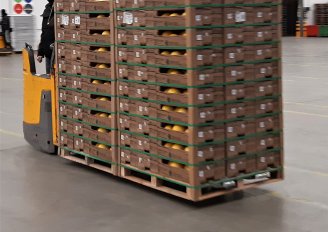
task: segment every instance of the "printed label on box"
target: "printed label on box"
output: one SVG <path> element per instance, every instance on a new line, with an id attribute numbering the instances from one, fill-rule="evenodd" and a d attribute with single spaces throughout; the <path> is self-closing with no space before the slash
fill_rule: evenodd
<path id="1" fill-rule="evenodd" d="M 245 22 L 246 20 L 246 12 L 236 12 L 235 18 L 235 22 L 240 23 L 241 22 Z"/>
<path id="2" fill-rule="evenodd" d="M 202 55 L 197 55 L 197 59 L 198 61 L 202 61 L 204 56 Z"/>
<path id="3" fill-rule="evenodd" d="M 133 24 L 134 20 L 133 18 L 133 14 L 129 12 L 124 12 L 123 15 L 123 23 L 130 25 Z"/>
<path id="4" fill-rule="evenodd" d="M 61 20 L 61 24 L 65 26 L 68 26 L 69 24 L 69 16 L 67 15 L 62 15 Z"/>
<path id="5" fill-rule="evenodd" d="M 199 80 L 204 81 L 206 79 L 206 75 L 204 74 L 200 74 L 199 76 Z"/>
<path id="6" fill-rule="evenodd" d="M 231 72 L 231 76 L 236 77 L 237 75 L 237 71 L 236 70 L 232 70 Z"/>
<path id="7" fill-rule="evenodd" d="M 203 178 L 205 175 L 204 176 L 204 171 L 199 171 L 199 177 Z"/>
<path id="8" fill-rule="evenodd" d="M 80 25 L 81 24 L 81 20 L 80 16 L 75 16 L 74 21 L 75 26 L 76 25 Z"/>
<path id="9" fill-rule="evenodd" d="M 203 41 L 203 35 L 199 34 L 200 35 L 196 35 L 196 40 L 199 41 Z"/>
<path id="10" fill-rule="evenodd" d="M 204 152 L 202 151 L 198 151 L 197 153 L 198 157 L 204 157 Z"/>

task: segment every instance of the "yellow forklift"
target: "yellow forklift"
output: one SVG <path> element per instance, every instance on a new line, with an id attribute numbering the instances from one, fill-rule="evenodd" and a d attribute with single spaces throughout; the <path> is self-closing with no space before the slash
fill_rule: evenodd
<path id="1" fill-rule="evenodd" d="M 58 144 L 57 127 L 57 110 L 56 95 L 55 72 L 54 63 L 55 57 L 54 52 L 52 58 L 52 67 L 51 74 L 38 74 L 36 70 L 33 47 L 27 43 L 22 53 L 23 59 L 24 87 L 24 117 L 23 126 L 24 136 L 27 142 L 28 142 L 35 148 L 43 152 L 50 153 L 56 153 Z"/>
<path id="2" fill-rule="evenodd" d="M 0 33 L 0 55 L 8 55 L 12 54 L 12 49 L 6 48 L 5 44 L 5 40 L 4 36 Z"/>

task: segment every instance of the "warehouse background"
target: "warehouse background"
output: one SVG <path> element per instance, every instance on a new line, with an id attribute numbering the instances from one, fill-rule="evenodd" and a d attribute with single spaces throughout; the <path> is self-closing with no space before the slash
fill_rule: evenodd
<path id="1" fill-rule="evenodd" d="M 9 14 L 14 15 L 18 15 L 15 12 L 15 5 L 20 3 L 23 7 L 27 4 L 31 4 L 33 8 L 31 14 L 34 18 L 34 23 L 33 27 L 34 33 L 34 41 L 30 43 L 36 45 L 41 32 L 41 27 L 42 19 L 40 16 L 44 9 L 44 5 L 48 2 L 45 0 L 23 0 L 19 3 L 16 2 L 16 0 L 1 0 L 0 9 L 6 9 Z M 290 24 L 291 24 L 288 35 L 295 35 L 295 26 L 297 18 L 297 7 L 300 2 L 299 0 L 283 0 L 284 4 L 289 6 L 288 15 L 290 19 Z M 307 24 L 310 25 L 315 24 L 314 17 L 314 5 L 317 4 L 328 3 L 328 0 L 303 0 L 304 7 L 309 7 L 309 10 L 307 14 Z M 26 15 L 24 9 L 20 15 Z"/>

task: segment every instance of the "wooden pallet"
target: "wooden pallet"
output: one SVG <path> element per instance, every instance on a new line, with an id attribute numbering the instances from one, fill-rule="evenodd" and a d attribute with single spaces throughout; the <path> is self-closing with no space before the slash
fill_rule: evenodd
<path id="1" fill-rule="evenodd" d="M 64 148 L 60 148 L 62 149 L 59 149 L 59 156 L 68 160 L 81 164 L 94 168 L 101 171 L 115 175 L 119 174 L 118 173 L 118 169 L 117 165 L 102 160 L 95 157 L 92 157 L 86 154 L 79 152 L 75 152 Z"/>
<path id="2" fill-rule="evenodd" d="M 258 187 L 264 184 L 274 183 L 282 180 L 282 176 L 280 172 L 276 178 L 264 180 L 259 182 L 246 184 L 242 180 L 237 182 L 237 187 L 232 189 L 222 190 L 222 189 L 207 193 L 203 192 L 201 188 L 194 188 L 185 183 L 176 181 L 172 181 L 162 176 L 154 175 L 146 171 L 142 171 L 128 165 L 121 165 L 120 170 L 120 176 L 123 178 L 131 181 L 157 190 L 163 192 L 182 198 L 196 202 L 206 200 L 220 196 L 244 190 L 251 188 Z"/>
<path id="3" fill-rule="evenodd" d="M 223 189 L 213 189 L 209 192 L 204 191 L 204 189 L 192 187 L 186 183 L 177 181 L 157 175 L 152 174 L 148 171 L 140 170 L 128 165 L 123 165 L 111 164 L 108 162 L 87 155 L 80 152 L 75 152 L 69 149 L 61 148 L 59 151 L 59 156 L 68 160 L 94 168 L 101 171 L 115 175 L 141 185 L 172 195 L 178 197 L 196 202 L 202 201 L 217 197 L 252 188 L 258 187 L 262 185 L 277 182 L 283 180 L 281 171 L 275 178 L 269 179 L 254 183 L 246 183 L 242 180 L 237 181 L 237 184 L 235 188 L 225 190 Z"/>

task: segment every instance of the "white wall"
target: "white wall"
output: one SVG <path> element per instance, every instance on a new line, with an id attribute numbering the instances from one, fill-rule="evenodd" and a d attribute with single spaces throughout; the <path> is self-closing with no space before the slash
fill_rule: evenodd
<path id="1" fill-rule="evenodd" d="M 48 0 L 33 0 L 31 3 L 34 9 L 32 13 L 35 19 L 35 26 L 34 24 L 35 32 L 35 38 L 39 38 L 41 33 L 42 17 L 39 16 L 43 13 L 44 7 L 48 2 L 46 1 Z M 15 1 L 13 0 L 0 0 L 0 7 L 1 9 L 5 9 L 9 14 L 10 15 L 14 14 L 13 7 L 15 3 Z M 37 45 L 37 41 L 34 45 L 35 48 Z M 38 42 L 38 39 L 36 39 L 37 40 Z"/>
<path id="2" fill-rule="evenodd" d="M 314 14 L 314 5 L 317 4 L 328 3 L 328 0 L 303 0 L 304 2 L 304 6 L 306 7 L 310 7 L 310 10 L 308 14 L 308 25 L 311 25 L 315 23 Z"/>

